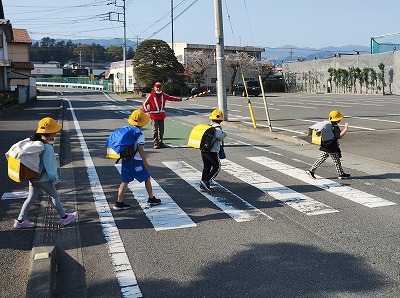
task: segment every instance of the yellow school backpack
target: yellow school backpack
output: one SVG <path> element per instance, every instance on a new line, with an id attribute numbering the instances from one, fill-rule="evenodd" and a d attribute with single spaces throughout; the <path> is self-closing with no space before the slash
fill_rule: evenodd
<path id="1" fill-rule="evenodd" d="M 10 150 L 5 153 L 8 163 L 8 177 L 16 182 L 20 182 L 23 180 L 27 180 L 36 179 L 40 177 L 39 170 L 40 159 L 40 155 L 44 149 L 44 144 L 40 141 L 32 141 L 28 138 L 18 142 L 11 146 Z"/>
<path id="2" fill-rule="evenodd" d="M 215 128 L 208 124 L 197 124 L 192 130 L 189 136 L 188 142 L 187 145 L 201 150 L 204 151 L 209 151 L 214 143 L 215 141 Z"/>

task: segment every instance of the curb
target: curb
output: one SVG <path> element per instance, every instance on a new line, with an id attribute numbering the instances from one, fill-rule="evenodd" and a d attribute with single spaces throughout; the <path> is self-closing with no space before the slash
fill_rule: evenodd
<path id="1" fill-rule="evenodd" d="M 58 257 L 59 255 L 56 246 L 45 246 L 41 247 L 33 247 L 32 252 L 32 259 L 31 266 L 29 272 L 27 288 L 26 295 L 27 298 L 46 297 L 54 297 L 55 284 L 56 274 L 56 270 L 58 262 Z"/>

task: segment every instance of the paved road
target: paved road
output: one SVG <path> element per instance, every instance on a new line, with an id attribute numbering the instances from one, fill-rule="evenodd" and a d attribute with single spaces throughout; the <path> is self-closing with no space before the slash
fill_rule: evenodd
<path id="1" fill-rule="evenodd" d="M 351 132 L 341 143 L 344 154 L 343 165 L 355 178 L 343 182 L 336 179 L 333 166 L 329 161 L 318 170 L 319 180 L 310 180 L 304 172 L 319 154 L 317 148 L 297 140 L 312 121 L 319 121 L 332 107 L 323 105 L 321 109 L 299 108 L 306 103 L 322 104 L 326 96 L 285 95 L 268 98 L 274 130 L 280 130 L 279 138 L 290 140 L 270 139 L 261 119 L 265 119 L 261 98 L 251 98 L 259 128 L 254 132 L 248 123 L 246 130 L 238 130 L 239 121 L 249 122 L 246 99 L 229 97 L 229 123 L 224 123 L 229 139 L 225 142 L 228 160 L 224 160 L 213 194 L 200 192 L 197 185 L 202 165 L 199 152 L 186 146 L 187 137 L 194 124 L 208 122 L 207 116 L 216 105 L 216 98 L 210 96 L 183 103 L 170 103 L 166 140 L 173 148 L 158 150 L 147 147 L 156 196 L 162 199 L 165 204 L 149 209 L 141 202 L 147 198 L 142 185 L 132 184 L 126 199 L 133 206 L 129 211 L 116 212 L 109 209 L 115 200 L 119 177 L 118 169 L 112 161 L 104 158 L 104 141 L 112 130 L 123 125 L 132 109 L 139 107 L 140 102 L 120 100 L 113 96 L 99 93 L 64 90 L 61 97 L 69 109 L 65 114 L 62 148 L 62 173 L 73 180 L 62 195 L 69 200 L 73 197 L 80 213 L 79 222 L 70 229 L 64 229 L 58 233 L 78 233 L 79 248 L 62 241 L 61 246 L 65 252 L 59 274 L 62 281 L 57 290 L 66 296 L 119 297 L 123 293 L 147 297 L 394 297 L 400 296 L 399 247 L 399 180 L 398 159 L 385 143 L 396 145 L 398 138 L 385 138 L 399 131 L 398 117 L 394 117 L 397 97 L 340 97 L 342 102 L 331 96 L 339 109 L 349 117 Z M 2 231 L 19 240 L 26 231 L 12 231 L 4 224 L 17 214 L 20 203 L 2 203 L 1 210 L 10 210 L 2 219 Z M 354 147 L 353 142 L 364 142 L 366 137 L 374 141 L 374 150 Z M 379 106 L 363 106 L 375 101 L 380 102 Z M 148 126 L 145 131 L 148 142 L 151 132 Z M 24 263 L 24 256 L 17 255 L 19 262 Z M 353 107 L 345 108 L 344 101 Z"/>

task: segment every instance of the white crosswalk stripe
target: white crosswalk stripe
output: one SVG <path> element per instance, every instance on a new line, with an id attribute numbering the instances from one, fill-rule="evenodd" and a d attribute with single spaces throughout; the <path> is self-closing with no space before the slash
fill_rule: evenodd
<path id="1" fill-rule="evenodd" d="M 295 191 L 272 180 L 237 164 L 226 159 L 221 160 L 222 170 L 235 177 L 253 186 L 293 208 L 298 211 L 306 214 L 307 215 L 315 215 L 338 212 L 340 211 L 334 209 L 329 206 L 314 200 L 309 197 Z"/>
<path id="2" fill-rule="evenodd" d="M 140 183 L 135 180 L 129 183 L 128 187 L 134 195 L 142 209 L 153 225 L 156 231 L 193 227 L 197 226 L 191 219 L 172 199 L 160 186 L 155 180 L 151 178 L 154 196 L 162 200 L 162 204 L 150 207 L 147 202 L 148 196 L 144 183 Z M 121 172 L 121 165 L 117 164 L 116 166 L 119 172 Z"/>
<path id="3" fill-rule="evenodd" d="M 275 170 L 295 178 L 302 181 L 316 186 L 322 189 L 342 197 L 349 200 L 360 204 L 370 208 L 380 207 L 385 206 L 395 205 L 397 204 L 376 196 L 353 188 L 333 181 L 328 179 L 317 176 L 317 179 L 313 179 L 308 176 L 305 171 L 263 156 L 258 156 L 256 157 L 247 157 L 248 159 L 267 167 Z"/>
<path id="4" fill-rule="evenodd" d="M 200 193 L 235 220 L 235 221 L 240 222 L 249 221 L 255 218 L 255 214 L 260 214 L 267 217 L 268 219 L 272 219 L 272 218 L 260 210 L 256 208 L 233 193 L 219 184 L 214 182 L 213 186 L 216 194 L 204 192 Z M 197 170 L 185 162 L 183 161 L 172 161 L 170 162 L 162 162 L 164 164 L 193 187 L 199 191 L 199 181 L 201 177 L 201 172 Z M 239 199 L 248 209 L 246 210 L 235 207 L 232 202 L 232 199 Z"/>

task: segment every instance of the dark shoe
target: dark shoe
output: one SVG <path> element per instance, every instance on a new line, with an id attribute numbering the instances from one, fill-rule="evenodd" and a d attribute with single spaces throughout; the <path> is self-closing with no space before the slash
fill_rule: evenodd
<path id="1" fill-rule="evenodd" d="M 209 192 L 213 191 L 212 190 L 212 189 L 206 181 L 201 180 L 199 186 L 200 184 L 200 188 Z"/>
<path id="2" fill-rule="evenodd" d="M 161 203 L 161 199 L 158 199 L 153 196 L 152 198 L 149 198 L 147 202 L 151 205 L 161 204 L 159 203 Z"/>
<path id="3" fill-rule="evenodd" d="M 338 179 L 346 179 L 350 178 L 351 175 L 349 174 L 344 173 L 340 175 L 339 174 Z"/>
<path id="4" fill-rule="evenodd" d="M 164 143 L 160 143 L 159 146 L 161 148 L 169 148 L 169 146 Z"/>
<path id="5" fill-rule="evenodd" d="M 160 149 L 161 148 L 159 144 L 154 144 L 154 149 Z"/>
<path id="6" fill-rule="evenodd" d="M 316 179 L 315 174 L 315 173 L 310 170 L 306 171 L 306 172 L 310 178 L 315 179 Z"/>
<path id="7" fill-rule="evenodd" d="M 130 208 L 130 205 L 128 204 L 123 203 L 125 202 L 116 202 L 114 206 L 113 207 L 114 210 L 125 210 Z"/>

